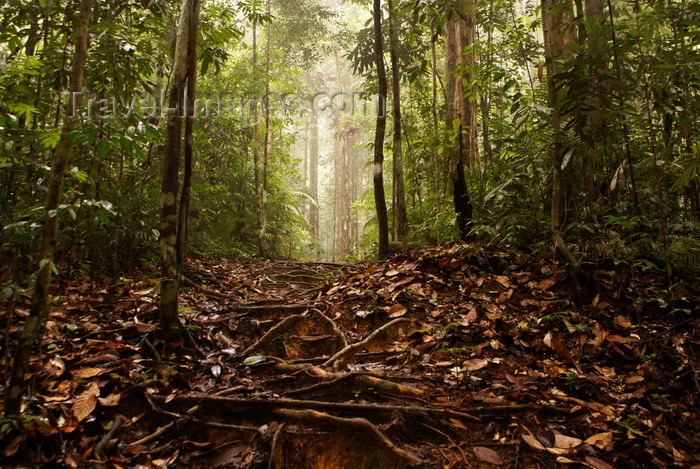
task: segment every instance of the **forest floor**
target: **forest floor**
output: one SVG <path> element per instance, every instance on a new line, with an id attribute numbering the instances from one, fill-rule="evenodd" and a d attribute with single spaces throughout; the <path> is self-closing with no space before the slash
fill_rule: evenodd
<path id="1" fill-rule="evenodd" d="M 0 462 L 1 467 L 188 467 L 361 469 L 502 467 L 511 468 L 591 467 L 597 469 L 637 467 L 700 467 L 700 352 L 698 292 L 679 292 L 672 304 L 664 299 L 661 278 L 618 276 L 614 271 L 598 270 L 594 276 L 598 294 L 578 302 L 563 266 L 546 256 L 472 245 L 441 247 L 392 257 L 388 262 L 344 265 L 279 261 L 191 260 L 182 297 L 183 343 L 167 345 L 157 342 L 157 281 L 105 278 L 98 282 L 61 281 L 42 345 L 33 362 L 31 398 L 17 434 L 8 420 L 1 421 Z M 27 304 L 2 304 L 3 311 L 14 310 L 9 340 L 16 340 L 18 323 L 27 313 Z"/>

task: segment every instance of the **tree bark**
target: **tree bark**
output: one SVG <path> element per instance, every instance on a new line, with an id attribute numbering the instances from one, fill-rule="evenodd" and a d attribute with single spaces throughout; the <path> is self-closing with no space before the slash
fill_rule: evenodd
<path id="1" fill-rule="evenodd" d="M 586 276 L 575 257 L 569 249 L 563 236 L 564 223 L 562 219 L 563 211 L 563 165 L 564 161 L 561 117 L 558 104 L 558 93 L 555 80 L 558 69 L 557 61 L 569 58 L 569 53 L 566 44 L 564 13 L 557 0 L 542 0 L 542 18 L 545 52 L 545 63 L 547 75 L 547 84 L 553 140 L 552 154 L 553 172 L 552 182 L 551 233 L 555 250 L 568 264 L 568 269 L 579 299 L 584 300 L 584 287 L 594 287 L 587 282 Z"/>
<path id="2" fill-rule="evenodd" d="M 199 18 L 200 0 L 192 0 L 192 16 L 188 32 L 189 38 L 188 48 L 187 83 L 187 100 L 185 130 L 184 167 L 182 191 L 178 216 L 177 249 L 177 266 L 178 284 L 184 270 L 184 261 L 186 256 L 187 236 L 189 224 L 190 202 L 190 197 L 192 177 L 193 153 L 193 131 L 195 116 L 197 69 L 196 41 Z"/>
<path id="3" fill-rule="evenodd" d="M 318 117 L 314 109 L 311 114 L 309 153 L 309 165 L 310 195 L 313 201 L 310 207 L 310 221 L 311 231 L 316 239 L 316 243 L 319 244 L 319 228 L 318 185 L 318 166 L 319 162 L 318 143 Z"/>
<path id="4" fill-rule="evenodd" d="M 386 100 L 388 87 L 387 83 L 383 52 L 383 41 L 381 27 L 381 0 L 373 0 L 374 48 L 378 82 L 378 99 L 376 128 L 374 146 L 374 171 L 373 175 L 374 195 L 378 226 L 379 240 L 378 258 L 385 259 L 389 253 L 388 228 L 388 220 L 383 178 L 383 167 L 384 155 L 383 150 L 386 122 Z"/>
<path id="5" fill-rule="evenodd" d="M 390 55 L 392 79 L 391 81 L 392 87 L 393 113 L 393 175 L 396 206 L 393 208 L 396 214 L 397 232 L 397 240 L 402 242 L 402 249 L 406 250 L 406 238 L 408 226 L 403 167 L 402 136 L 401 110 L 400 75 L 397 53 L 398 47 L 398 38 L 395 26 L 396 25 L 395 12 L 393 4 L 393 0 L 388 0 L 389 19 Z"/>
<path id="6" fill-rule="evenodd" d="M 473 103 L 469 102 L 468 90 L 464 86 L 464 82 L 470 83 L 473 66 L 473 52 L 467 48 L 473 44 L 474 26 L 474 5 L 460 0 L 446 26 L 446 54 L 447 130 L 452 139 L 450 147 L 449 162 L 449 174 L 458 229 L 462 242 L 469 239 L 472 222 L 473 209 L 467 187 L 465 173 L 465 158 L 467 163 L 475 159 L 475 116 Z"/>
<path id="7" fill-rule="evenodd" d="M 72 93 L 81 90 L 87 57 L 88 31 L 92 9 L 92 0 L 81 0 L 80 8 L 75 37 L 75 51 L 73 60 L 66 116 L 59 141 L 54 154 L 49 179 L 47 197 L 45 206 L 46 212 L 43 237 L 39 253 L 39 268 L 34 291 L 32 296 L 29 314 L 27 318 L 14 354 L 14 359 L 5 399 L 5 416 L 19 415 L 21 410 L 22 393 L 25 376 L 29 366 L 29 359 L 32 349 L 39 339 L 49 312 L 49 292 L 54 266 L 54 258 L 57 239 L 59 216 L 57 211 L 61 197 L 66 168 L 70 161 L 71 147 L 69 143 L 69 135 L 72 131 L 78 118 L 74 100 L 79 96 Z"/>
<path id="8" fill-rule="evenodd" d="M 193 9 L 193 0 L 183 0 L 180 14 L 171 74 L 171 88 L 169 96 L 168 115 L 165 146 L 162 169 L 160 223 L 160 256 L 161 278 L 160 318 L 159 327 L 161 336 L 167 341 L 176 340 L 180 335 L 178 311 L 177 233 L 178 229 L 178 213 L 177 198 L 179 186 L 179 169 L 181 148 L 182 118 L 181 113 L 184 103 L 184 93 L 187 80 L 189 31 Z"/>

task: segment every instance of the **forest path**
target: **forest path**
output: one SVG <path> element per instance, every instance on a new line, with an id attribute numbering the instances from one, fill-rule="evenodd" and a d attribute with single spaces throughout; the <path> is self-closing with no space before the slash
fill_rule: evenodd
<path id="1" fill-rule="evenodd" d="M 34 365 L 35 393 L 28 412 L 46 416 L 46 425 L 29 422 L 20 439 L 9 442 L 4 462 L 53 461 L 69 467 L 217 467 L 256 468 L 551 467 L 570 462 L 599 469 L 649 466 L 689 467 L 700 462 L 698 360 L 698 320 L 690 316 L 674 322 L 658 312 L 654 294 L 659 279 L 621 279 L 612 272 L 597 272 L 599 295 L 590 304 L 576 305 L 564 267 L 551 259 L 510 250 L 470 246 L 450 246 L 392 257 L 384 263 L 335 265 L 279 261 L 190 260 L 182 300 L 184 343 L 166 349 L 156 340 L 157 292 L 152 281 L 105 281 L 101 284 L 62 283 L 63 302 L 53 310 L 44 344 L 45 360 Z"/>

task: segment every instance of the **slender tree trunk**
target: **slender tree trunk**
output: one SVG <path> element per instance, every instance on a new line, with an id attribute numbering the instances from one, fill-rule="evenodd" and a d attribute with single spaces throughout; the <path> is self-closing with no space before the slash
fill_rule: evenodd
<path id="1" fill-rule="evenodd" d="M 492 87 L 491 79 L 489 79 L 488 87 L 486 92 L 481 95 L 480 102 L 482 125 L 482 137 L 484 152 L 484 157 L 485 163 L 490 163 L 493 159 L 493 152 L 490 137 L 490 118 Z M 489 8 L 487 28 L 487 45 L 488 53 L 486 59 L 488 64 L 493 64 L 493 18 L 494 0 L 489 0 Z"/>
<path id="2" fill-rule="evenodd" d="M 435 34 L 433 21 L 431 23 L 431 67 L 432 89 L 431 114 L 432 116 L 433 146 L 434 182 L 435 188 L 436 227 L 437 227 L 438 218 L 441 213 L 441 185 L 442 178 L 441 171 L 440 154 L 438 146 L 440 144 L 437 109 L 437 60 L 435 42 L 432 38 Z M 437 241 L 440 244 L 439 229 L 436 229 Z"/>
<path id="3" fill-rule="evenodd" d="M 261 225 L 259 233 L 259 243 L 261 254 L 264 252 L 264 239 L 267 229 L 267 209 L 269 152 L 271 143 L 270 132 L 270 117 L 269 104 L 270 82 L 270 64 L 271 50 L 270 46 L 271 24 L 268 22 L 266 30 L 266 43 L 265 86 L 265 95 L 264 99 L 265 107 L 265 126 L 263 148 L 262 183 L 261 194 L 262 198 L 261 203 Z M 267 13 L 269 18 L 271 7 L 270 0 L 267 0 Z"/>
<path id="4" fill-rule="evenodd" d="M 318 144 L 318 117 L 315 110 L 311 113 L 309 155 L 310 195 L 313 201 L 310 207 L 310 219 L 311 231 L 316 240 L 318 250 L 319 236 L 319 228 L 318 183 L 318 165 L 319 161 Z"/>
<path id="5" fill-rule="evenodd" d="M 253 88 L 254 92 L 253 100 L 254 104 L 253 121 L 252 130 L 253 138 L 252 145 L 253 149 L 254 171 L 254 176 L 256 208 L 256 237 L 258 245 L 258 253 L 260 257 L 264 258 L 265 254 L 261 236 L 263 224 L 263 205 L 262 182 L 260 166 L 259 143 L 259 113 L 257 91 L 257 19 L 253 17 L 253 24 L 252 33 L 253 37 L 252 64 Z"/>
<path id="6" fill-rule="evenodd" d="M 553 167 L 551 213 L 551 231 L 554 247 L 559 254 L 568 264 L 569 271 L 578 296 L 582 300 L 587 279 L 577 260 L 568 247 L 563 236 L 563 229 L 562 178 L 564 156 L 563 151 L 563 136 L 556 83 L 554 78 L 558 70 L 556 60 L 566 57 L 563 28 L 565 27 L 562 16 L 562 9 L 557 4 L 558 0 L 542 0 L 542 16 L 548 96 L 553 137 L 552 161 Z"/>
<path id="7" fill-rule="evenodd" d="M 378 258 L 383 259 L 389 255 L 388 220 L 383 177 L 384 148 L 384 140 L 386 124 L 386 100 L 388 88 L 387 83 L 383 52 L 383 41 L 381 27 L 381 0 L 374 0 L 373 5 L 374 39 L 374 50 L 378 81 L 378 99 L 376 128 L 374 146 L 374 174 L 373 179 L 375 204 L 377 216 L 379 240 Z"/>
<path id="8" fill-rule="evenodd" d="M 466 50 L 473 42 L 474 6 L 461 0 L 457 3 L 459 11 L 454 11 L 446 26 L 446 57 L 447 131 L 453 138 L 450 149 L 449 173 L 458 230 L 462 241 L 467 241 L 471 230 L 473 210 L 467 187 L 465 173 L 465 160 L 471 161 L 475 146 L 474 137 L 475 133 L 474 106 L 469 102 L 468 89 L 464 89 L 464 81 L 470 84 L 473 65 L 473 53 Z M 465 69 L 465 75 L 456 75 L 457 67 Z"/>
<path id="9" fill-rule="evenodd" d="M 177 273 L 179 282 L 183 273 L 186 254 L 188 227 L 189 227 L 190 197 L 192 178 L 193 152 L 193 132 L 195 116 L 197 65 L 196 42 L 199 18 L 200 0 L 192 0 L 192 16 L 189 29 L 187 76 L 187 104 L 186 108 L 184 160 L 183 185 L 178 216 L 177 249 Z"/>
<path id="10" fill-rule="evenodd" d="M 403 167 L 402 136 L 401 110 L 400 75 L 397 53 L 398 47 L 398 39 L 395 24 L 396 26 L 395 12 L 393 4 L 393 0 L 388 0 L 389 16 L 390 55 L 392 79 L 393 117 L 393 173 L 395 197 L 395 203 L 394 212 L 396 213 L 397 233 L 397 240 L 402 242 L 402 249 L 406 251 L 406 238 L 408 226 Z"/>
<path id="11" fill-rule="evenodd" d="M 177 254 L 178 208 L 177 201 L 179 181 L 179 169 L 181 148 L 182 128 L 185 88 L 187 80 L 189 30 L 191 21 L 193 0 L 183 0 L 177 33 L 170 84 L 170 90 L 165 145 L 162 170 L 160 224 L 160 265 L 161 269 L 160 332 L 163 338 L 169 341 L 177 339 L 180 335 L 178 312 L 178 289 Z"/>
<path id="12" fill-rule="evenodd" d="M 625 146 L 625 163 L 630 182 L 629 197 L 635 214 L 639 215 L 641 211 L 637 195 L 637 189 L 633 156 L 632 156 L 630 135 L 624 110 L 625 108 L 624 90 L 618 89 L 616 94 L 618 97 L 618 102 L 620 109 L 624 111 L 621 114 L 622 123 Z M 609 19 L 610 19 L 612 47 L 616 74 L 616 81 L 619 87 L 623 85 L 620 59 L 618 53 L 618 47 L 615 29 L 614 15 L 611 0 L 607 0 Z"/>
<path id="13" fill-rule="evenodd" d="M 39 269 L 29 311 L 13 357 L 13 364 L 5 399 L 5 416 L 19 415 L 21 410 L 22 392 L 24 384 L 24 378 L 28 370 L 31 351 L 40 338 L 49 310 L 48 297 L 54 267 L 53 263 L 57 238 L 59 217 L 57 211 L 61 197 L 66 168 L 70 161 L 71 148 L 69 142 L 69 136 L 78 118 L 74 103 L 75 94 L 69 93 L 65 120 L 53 158 L 45 207 L 46 211 L 43 238 L 39 253 Z M 79 91 L 83 83 L 84 69 L 87 57 L 88 31 L 92 8 L 92 0 L 81 0 L 80 8 L 75 37 L 75 50 L 70 81 L 70 92 Z"/>

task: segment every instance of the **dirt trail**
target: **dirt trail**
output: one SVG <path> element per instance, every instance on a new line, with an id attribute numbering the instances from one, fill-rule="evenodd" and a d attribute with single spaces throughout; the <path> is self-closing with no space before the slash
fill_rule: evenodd
<path id="1" fill-rule="evenodd" d="M 44 347 L 47 360 L 34 366 L 35 393 L 30 404 L 31 413 L 46 417 L 26 424 L 22 436 L 7 442 L 6 463 L 48 460 L 66 467 L 228 467 L 252 468 L 551 467 L 575 462 L 581 467 L 691 467 L 699 462 L 697 319 L 659 315 L 654 300 L 656 279 L 625 280 L 608 272 L 596 273 L 598 295 L 589 304 L 575 304 L 565 270 L 555 262 L 510 251 L 455 246 L 395 257 L 382 264 L 333 265 L 278 261 L 235 262 L 224 259 L 191 260 L 182 300 L 185 337 L 181 345 L 166 348 L 154 339 L 158 300 L 151 282 L 105 280 L 101 286 L 65 282 L 63 301 L 52 314 Z"/>

